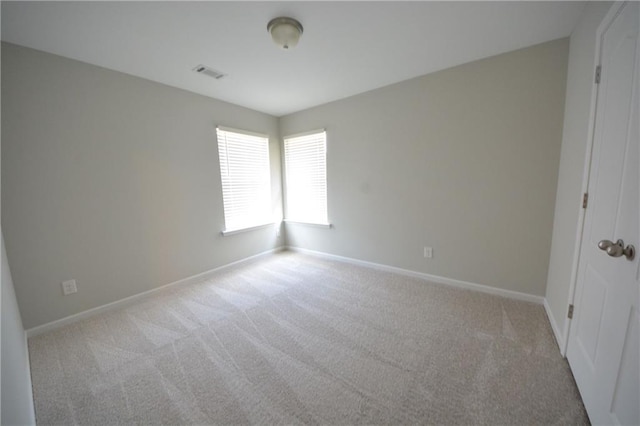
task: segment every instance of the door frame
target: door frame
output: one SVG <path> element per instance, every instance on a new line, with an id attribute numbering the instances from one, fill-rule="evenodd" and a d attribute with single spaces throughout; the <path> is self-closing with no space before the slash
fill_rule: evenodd
<path id="1" fill-rule="evenodd" d="M 592 69 L 594 73 L 591 90 L 591 98 L 588 127 L 588 132 L 582 183 L 581 194 L 588 194 L 591 175 L 591 171 L 596 117 L 599 86 L 595 81 L 595 69 L 601 64 L 602 52 L 602 36 L 616 18 L 627 1 L 616 1 L 610 8 L 607 13 L 598 26 L 596 33 L 596 38 L 594 63 Z M 584 223 L 586 212 L 586 208 L 581 207 L 579 211 L 578 222 L 574 247 L 574 252 L 568 299 L 568 304 L 573 306 L 575 299 L 584 228 Z M 567 318 L 564 324 L 563 331 L 564 339 L 560 347 L 561 355 L 565 358 L 570 337 L 570 331 L 572 319 Z"/>

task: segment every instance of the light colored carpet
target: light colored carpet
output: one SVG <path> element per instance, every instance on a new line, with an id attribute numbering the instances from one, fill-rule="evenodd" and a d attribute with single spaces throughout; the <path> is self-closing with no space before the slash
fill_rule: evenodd
<path id="1" fill-rule="evenodd" d="M 421 280 L 285 251 L 217 274 L 215 278 L 199 284 L 169 289 L 126 309 L 88 319 L 28 340 L 38 424 L 129 424 L 582 424 L 589 423 L 566 361 L 560 357 L 542 306 L 433 284 Z"/>

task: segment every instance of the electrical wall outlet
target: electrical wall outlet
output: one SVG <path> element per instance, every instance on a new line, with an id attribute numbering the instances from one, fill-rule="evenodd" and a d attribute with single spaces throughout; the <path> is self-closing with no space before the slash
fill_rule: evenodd
<path id="1" fill-rule="evenodd" d="M 76 280 L 70 280 L 62 282 L 62 286 L 63 294 L 66 296 L 78 292 L 77 287 Z"/>
<path id="2" fill-rule="evenodd" d="M 429 247 L 425 246 L 424 249 L 424 258 L 432 258 L 433 256 L 433 251 L 432 247 Z"/>

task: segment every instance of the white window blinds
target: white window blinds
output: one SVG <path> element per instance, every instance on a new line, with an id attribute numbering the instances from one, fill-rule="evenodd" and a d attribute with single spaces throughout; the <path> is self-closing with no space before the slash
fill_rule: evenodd
<path id="1" fill-rule="evenodd" d="M 234 131 L 218 127 L 217 132 L 223 199 L 226 232 L 267 224 L 271 221 L 270 169 L 269 164 L 269 145 L 267 137 Z"/>
<path id="2" fill-rule="evenodd" d="M 326 131 L 322 131 L 300 136 L 284 138 L 286 185 L 286 219 L 299 222 L 322 224 L 328 224 L 327 203 L 326 162 Z"/>

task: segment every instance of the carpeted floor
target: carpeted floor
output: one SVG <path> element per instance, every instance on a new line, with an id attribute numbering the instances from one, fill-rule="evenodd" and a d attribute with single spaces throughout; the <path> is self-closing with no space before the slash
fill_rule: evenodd
<path id="1" fill-rule="evenodd" d="M 566 361 L 560 356 L 542 306 L 428 283 L 421 280 L 285 251 L 220 273 L 215 278 L 199 284 L 171 288 L 129 308 L 85 320 L 28 340 L 38 424 L 92 425 L 105 424 L 457 424 L 588 424 L 588 419 Z"/>

